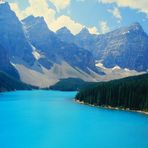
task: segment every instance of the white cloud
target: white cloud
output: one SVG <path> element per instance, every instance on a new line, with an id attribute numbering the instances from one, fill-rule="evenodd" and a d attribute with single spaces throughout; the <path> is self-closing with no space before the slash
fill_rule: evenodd
<path id="1" fill-rule="evenodd" d="M 55 21 L 50 24 L 49 23 L 49 28 L 54 31 L 56 31 L 61 28 L 65 26 L 66 27 L 74 34 L 77 34 L 79 32 L 81 32 L 79 31 L 83 28 L 83 24 L 82 26 L 81 24 L 76 22 L 69 17 L 64 15 L 63 15 L 59 17 L 55 20 Z"/>
<path id="2" fill-rule="evenodd" d="M 27 16 L 31 14 L 35 16 L 43 16 L 45 18 L 46 22 L 49 22 L 54 21 L 56 12 L 55 11 L 54 9 L 49 8 L 48 4 L 46 0 L 28 0 L 30 5 L 29 7 L 28 7 L 24 10 L 26 15 Z"/>
<path id="3" fill-rule="evenodd" d="M 110 31 L 110 29 L 106 21 L 101 21 L 100 24 L 99 23 L 101 33 L 106 33 Z"/>
<path id="4" fill-rule="evenodd" d="M 139 10 L 141 12 L 148 14 L 148 0 L 98 0 L 99 2 L 106 3 L 115 3 L 120 7 L 130 7 L 130 8 Z"/>
<path id="5" fill-rule="evenodd" d="M 56 8 L 59 12 L 61 10 L 64 9 L 70 5 L 71 0 L 49 0 Z"/>
<path id="6" fill-rule="evenodd" d="M 78 2 L 84 2 L 86 0 L 75 0 Z"/>
<path id="7" fill-rule="evenodd" d="M 18 3 L 10 3 L 10 6 L 13 11 L 15 11 L 15 12 L 19 18 L 23 19 L 25 16 L 22 12 L 17 4 Z"/>
<path id="8" fill-rule="evenodd" d="M 17 15 L 20 19 L 24 19 L 26 17 L 30 15 L 39 16 L 43 16 L 49 28 L 50 29 L 55 32 L 56 31 L 61 28 L 65 26 L 66 27 L 74 34 L 75 34 L 79 33 L 84 26 L 84 25 L 81 24 L 75 21 L 71 18 L 68 16 L 63 15 L 56 18 L 56 11 L 53 9 L 49 8 L 47 0 L 28 0 L 29 4 L 29 5 L 25 10 L 21 11 L 21 10 L 17 4 L 18 3 L 11 3 L 11 9 L 15 11 Z M 87 29 L 93 34 L 98 34 L 97 28 L 96 27 L 92 27 Z"/>
<path id="9" fill-rule="evenodd" d="M 92 34 L 99 34 L 98 29 L 95 27 L 90 27 L 92 28 L 88 28 L 89 32 Z"/>
<path id="10" fill-rule="evenodd" d="M 28 0 L 29 4 L 29 5 L 25 10 L 21 11 L 17 4 L 18 3 L 10 3 L 11 9 L 14 10 L 19 18 L 22 19 L 30 15 L 39 16 L 43 16 L 45 18 L 46 22 L 51 22 L 55 20 L 55 16 L 56 12 L 54 9 L 49 8 L 48 4 L 46 0 Z"/>
<path id="11" fill-rule="evenodd" d="M 122 19 L 122 17 L 120 11 L 117 7 L 112 8 L 114 9 L 108 9 L 107 11 L 113 15 L 113 16 L 119 20 L 117 21 L 121 21 Z"/>
<path id="12" fill-rule="evenodd" d="M 62 15 L 63 16 L 58 17 L 53 23 L 49 24 L 49 28 L 53 31 L 55 32 L 61 28 L 63 27 L 67 27 L 71 32 L 71 33 L 75 35 L 77 34 L 85 27 L 88 29 L 91 34 L 99 34 L 97 28 L 95 27 L 90 27 L 90 28 L 83 25 L 77 22 L 76 22 L 73 20 L 68 16 Z"/>

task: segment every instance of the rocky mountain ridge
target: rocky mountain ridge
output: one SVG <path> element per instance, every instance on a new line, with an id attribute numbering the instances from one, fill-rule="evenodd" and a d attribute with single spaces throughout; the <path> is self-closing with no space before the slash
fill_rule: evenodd
<path id="1" fill-rule="evenodd" d="M 120 28 L 111 32 L 105 34 L 99 35 L 93 35 L 89 33 L 89 31 L 84 28 L 80 33 L 75 36 L 72 36 L 72 34 L 68 35 L 69 31 L 65 31 L 67 36 L 71 36 L 68 41 L 68 39 L 64 37 L 64 30 L 60 29 L 57 33 L 58 37 L 63 41 L 70 43 L 74 43 L 80 47 L 81 47 L 91 52 L 96 60 L 102 62 L 106 67 L 111 68 L 112 68 L 117 65 L 121 67 L 122 68 L 127 68 L 131 70 L 142 71 L 147 71 L 148 67 L 148 61 L 147 63 L 148 53 L 148 36 L 144 31 L 140 24 L 138 23 L 133 23 L 133 24 L 127 27 Z"/>

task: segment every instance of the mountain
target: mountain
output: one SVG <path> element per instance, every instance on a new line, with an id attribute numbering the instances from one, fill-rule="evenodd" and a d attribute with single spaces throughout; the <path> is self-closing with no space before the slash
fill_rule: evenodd
<path id="1" fill-rule="evenodd" d="M 5 2 L 0 4 L 0 31 L 1 59 L 0 64 L 1 62 L 1 70 L 15 77 L 20 78 L 20 80 L 28 84 L 41 87 L 48 87 L 56 83 L 61 79 L 72 77 L 73 78 L 79 78 L 85 81 L 97 81 L 98 74 L 103 74 L 95 65 L 95 61 L 92 54 L 88 51 L 81 48 L 74 44 L 65 43 L 60 40 L 54 32 L 50 31 L 45 22 L 43 17 L 38 17 L 30 16 L 22 21 L 19 20 L 14 12 L 10 8 L 9 3 Z"/>
<path id="2" fill-rule="evenodd" d="M 89 82 L 95 82 L 105 80 L 109 80 L 114 78 L 111 76 L 107 76 L 109 71 L 115 66 L 119 66 L 123 69 L 132 69 L 140 71 L 146 70 L 148 65 L 146 61 L 147 53 L 147 36 L 139 24 L 135 24 L 131 27 L 119 29 L 110 33 L 102 35 L 94 35 L 90 34 L 86 28 L 83 28 L 81 32 L 75 36 L 65 27 L 61 28 L 60 30 L 55 33 L 50 30 L 49 29 L 43 17 L 38 17 L 30 16 L 21 21 L 17 17 L 15 13 L 11 10 L 9 4 L 6 2 L 0 3 L 0 70 L 26 83 L 34 86 L 38 86 L 42 88 L 51 86 L 57 83 L 62 79 L 69 79 L 67 78 L 80 79 Z M 103 65 L 108 68 L 106 70 L 96 66 L 96 60 L 103 63 Z M 124 46 L 117 46 L 119 41 Z M 134 71 L 132 73 L 136 74 Z"/>
<path id="3" fill-rule="evenodd" d="M 107 82 L 103 82 L 91 84 L 85 88 L 81 89 L 78 94 L 77 93 L 76 100 L 77 100 L 84 103 L 99 106 L 103 106 L 117 108 L 135 110 L 148 111 L 148 74 L 143 74 L 145 75 L 142 75 L 116 80 L 111 81 Z"/>
<path id="4" fill-rule="evenodd" d="M 73 43 L 74 39 L 75 41 L 75 37 L 70 31 L 70 30 L 65 27 L 63 27 L 57 31 L 56 34 L 57 37 L 60 38 L 61 41 L 69 43 Z"/>
<path id="5" fill-rule="evenodd" d="M 1 72 L 0 73 L 0 92 L 8 91 L 23 90 L 28 90 L 37 89 L 37 87 L 34 87 L 21 82 L 21 81 L 18 80 L 13 78 L 13 77 L 10 76 L 5 73 Z"/>
<path id="6" fill-rule="evenodd" d="M 79 34 L 76 35 L 76 38 L 83 40 L 90 38 L 90 37 L 95 35 L 90 34 L 90 33 L 88 29 L 84 27 L 79 33 Z"/>
<path id="7" fill-rule="evenodd" d="M 122 68 L 127 68 L 131 70 L 142 71 L 147 71 L 148 67 L 147 59 L 148 57 L 148 36 L 144 31 L 140 24 L 139 23 L 135 23 L 128 27 L 126 27 L 120 28 L 114 31 L 110 32 L 106 34 L 98 35 L 93 35 L 89 33 L 86 29 L 84 29 L 78 34 L 74 37 L 73 42 L 71 39 L 70 41 L 80 47 L 86 49 L 91 52 L 97 61 L 101 61 L 104 66 L 108 68 L 112 68 L 117 65 L 121 67 Z M 63 37 L 59 34 L 58 33 L 60 39 L 61 38 Z M 68 42 L 70 42 L 64 39 L 63 40 L 63 41 Z"/>
<path id="8" fill-rule="evenodd" d="M 88 51 L 73 44 L 66 43 L 60 40 L 55 33 L 50 30 L 49 29 L 43 17 L 38 17 L 30 16 L 23 20 L 22 20 L 25 30 L 27 38 L 34 48 L 33 53 L 36 58 L 37 62 L 36 68 L 30 68 L 33 70 L 41 72 L 41 74 L 45 74 L 42 78 L 46 75 L 46 80 L 41 80 L 47 82 L 47 78 L 48 79 L 50 79 L 50 83 L 49 80 L 48 81 L 49 85 L 53 85 L 53 84 L 58 82 L 61 79 L 69 78 L 69 77 L 82 79 L 85 81 L 97 81 L 97 78 L 99 74 L 105 74 L 99 70 L 95 65 L 95 61 L 92 54 Z M 24 71 L 26 71 L 26 70 L 18 68 L 18 65 L 16 65 L 17 69 L 20 71 L 21 75 L 24 75 Z M 39 76 L 38 74 L 34 77 L 38 78 Z M 47 88 L 47 84 L 43 86 Z M 36 70 L 37 66 L 39 70 Z M 23 76 L 21 77 L 25 77 L 27 76 Z"/>
<path id="9" fill-rule="evenodd" d="M 148 68 L 147 58 L 148 56 L 148 37 L 146 33 L 145 33 L 140 25 L 141 24 L 136 23 L 126 28 L 122 28 L 114 31 L 102 36 L 103 37 L 97 38 L 102 42 L 98 45 L 98 49 L 100 49 L 100 52 L 99 52 L 95 54 L 101 55 L 99 59 L 97 60 L 102 60 L 102 63 L 107 67 L 112 67 L 117 65 L 123 68 L 133 69 L 139 71 L 146 71 Z M 102 49 L 103 50 L 105 51 L 102 52 Z"/>
<path id="10" fill-rule="evenodd" d="M 49 30 L 43 17 L 35 17 L 31 16 L 23 20 L 23 22 L 27 31 L 27 36 L 28 34 L 29 39 L 33 46 L 37 48 L 40 52 L 44 54 L 44 56 L 48 59 L 50 59 L 51 63 L 58 63 L 62 60 L 65 61 L 75 68 L 78 68 L 88 73 L 89 73 L 89 69 L 90 69 L 96 72 L 100 72 L 96 69 L 94 59 L 91 53 L 88 51 L 78 47 L 74 44 L 70 44 L 62 42 L 53 32 Z"/>
<path id="11" fill-rule="evenodd" d="M 84 27 L 78 34 L 74 36 L 66 27 L 64 27 L 60 29 L 56 32 L 58 38 L 62 41 L 64 42 L 76 44 L 76 45 L 89 51 L 92 52 L 92 50 L 97 46 L 95 45 L 97 36 L 98 35 L 90 34 L 88 29 Z"/>
<path id="12" fill-rule="evenodd" d="M 12 61 L 17 59 L 21 59 L 25 61 L 31 65 L 32 65 L 35 59 L 34 58 L 32 54 L 32 48 L 26 37 L 22 23 L 20 22 L 15 13 L 11 10 L 9 4 L 6 2 L 4 2 L 0 4 L 0 41 L 0 45 L 4 47 L 7 51 L 8 57 L 9 55 L 10 61 Z"/>

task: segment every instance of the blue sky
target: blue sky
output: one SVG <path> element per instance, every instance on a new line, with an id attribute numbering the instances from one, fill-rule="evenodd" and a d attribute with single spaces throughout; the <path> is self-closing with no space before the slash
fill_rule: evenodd
<path id="1" fill-rule="evenodd" d="M 55 31 L 60 28 L 64 26 L 65 26 L 70 29 L 73 34 L 77 34 L 83 27 L 87 27 L 91 33 L 103 33 L 114 30 L 115 29 L 123 26 L 127 26 L 135 22 L 139 22 L 147 33 L 148 33 L 148 7 L 147 9 L 148 4 L 148 0 L 6 0 L 11 3 L 11 7 L 16 13 L 19 18 L 22 19 L 27 16 L 32 14 L 36 16 L 44 16 L 46 22 L 51 30 Z"/>

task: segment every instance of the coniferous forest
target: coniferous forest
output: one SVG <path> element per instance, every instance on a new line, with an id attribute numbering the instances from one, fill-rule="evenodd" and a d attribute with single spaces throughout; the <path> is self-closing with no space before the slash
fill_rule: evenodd
<path id="1" fill-rule="evenodd" d="M 62 79 L 58 82 L 52 86 L 51 86 L 48 88 L 54 90 L 67 91 L 75 91 L 80 90 L 78 89 L 85 87 L 88 83 L 89 85 L 89 83 L 77 78 L 69 78 L 65 79 Z"/>
<path id="2" fill-rule="evenodd" d="M 144 75 L 135 76 L 117 80 L 115 80 L 107 82 L 103 82 L 95 83 L 90 85 L 86 88 L 85 89 L 81 89 L 76 96 L 76 100 L 82 101 L 87 104 L 90 104 L 98 106 L 103 106 L 118 107 L 123 109 L 138 110 L 144 111 L 148 111 L 148 74 L 142 74 Z"/>
<path id="3" fill-rule="evenodd" d="M 9 75 L 5 73 L 1 72 L 0 73 L 0 92 L 8 91 L 21 90 L 27 90 L 38 89 L 38 87 L 35 87 L 24 83 L 19 80 L 15 79 Z"/>

